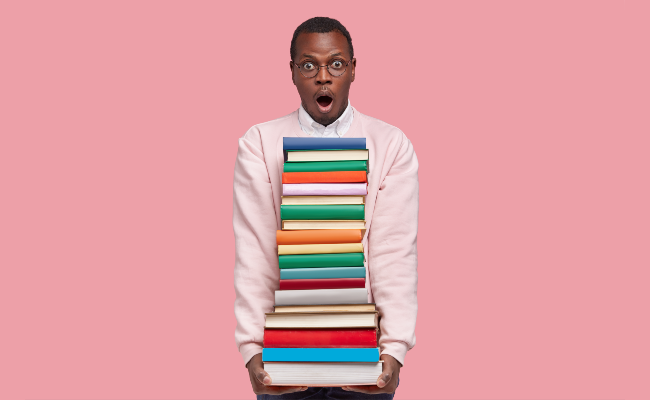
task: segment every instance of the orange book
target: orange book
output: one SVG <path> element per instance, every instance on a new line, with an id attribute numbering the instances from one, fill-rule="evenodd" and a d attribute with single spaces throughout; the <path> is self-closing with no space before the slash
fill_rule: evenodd
<path id="1" fill-rule="evenodd" d="M 367 178 L 366 171 L 330 171 L 326 172 L 284 172 L 282 175 L 282 183 L 285 184 L 310 183 L 356 183 L 367 182 Z"/>
<path id="2" fill-rule="evenodd" d="M 276 234 L 277 245 L 322 244 L 358 243 L 362 242 L 365 230 L 357 229 L 333 229 L 331 230 L 300 230 L 286 231 L 278 230 Z"/>

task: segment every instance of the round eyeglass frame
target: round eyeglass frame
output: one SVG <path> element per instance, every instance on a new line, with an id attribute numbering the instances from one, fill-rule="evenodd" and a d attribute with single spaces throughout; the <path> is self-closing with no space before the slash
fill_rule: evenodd
<path id="1" fill-rule="evenodd" d="M 346 63 L 345 66 L 344 70 L 338 75 L 333 74 L 329 68 L 329 65 L 316 65 L 318 68 L 313 76 L 307 76 L 304 74 L 300 65 L 292 61 L 291 62 L 292 64 L 298 68 L 302 76 L 309 79 L 312 78 L 316 77 L 320 71 L 321 67 L 326 67 L 329 74 L 335 77 L 339 77 L 343 75 L 347 71 L 347 67 L 353 59 L 352 59 Z"/>

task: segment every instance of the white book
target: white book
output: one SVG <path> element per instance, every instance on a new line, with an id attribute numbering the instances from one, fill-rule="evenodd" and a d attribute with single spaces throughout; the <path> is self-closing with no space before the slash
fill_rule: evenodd
<path id="1" fill-rule="evenodd" d="M 360 204 L 365 204 L 365 196 L 343 195 L 338 196 L 336 195 L 330 195 L 326 196 L 282 196 L 282 205 L 337 205 Z"/>
<path id="2" fill-rule="evenodd" d="M 355 149 L 351 150 L 319 150 L 297 151 L 291 151 L 285 152 L 286 156 L 285 161 L 292 162 L 299 161 L 344 161 L 348 160 L 352 161 L 357 160 L 368 160 L 369 156 L 368 149 Z"/>
<path id="3" fill-rule="evenodd" d="M 275 385 L 279 386 L 286 385 L 319 386 L 373 385 L 375 385 L 382 372 L 382 361 L 376 363 L 354 362 L 343 363 L 331 362 L 324 363 L 312 362 L 270 362 L 264 363 L 264 368 L 271 378 L 271 385 Z"/>
<path id="4" fill-rule="evenodd" d="M 311 329 L 334 328 L 378 328 L 378 314 L 375 310 L 368 312 L 336 312 L 328 313 L 324 312 L 308 313 L 266 313 L 265 328 L 274 329 L 311 328 Z"/>
<path id="5" fill-rule="evenodd" d="M 327 304 L 368 304 L 368 294 L 366 288 L 351 288 L 349 289 L 326 289 L 304 290 L 279 290 L 275 291 L 275 305 L 304 305 Z"/>
<path id="6" fill-rule="evenodd" d="M 323 312 L 328 313 L 351 312 L 361 312 L 376 311 L 375 303 L 370 303 L 366 304 L 347 304 L 325 305 L 301 305 L 279 306 L 274 307 L 275 313 L 321 313 Z"/>
<path id="7" fill-rule="evenodd" d="M 366 229 L 365 220 L 282 220 L 282 230 L 302 230 L 325 229 Z"/>

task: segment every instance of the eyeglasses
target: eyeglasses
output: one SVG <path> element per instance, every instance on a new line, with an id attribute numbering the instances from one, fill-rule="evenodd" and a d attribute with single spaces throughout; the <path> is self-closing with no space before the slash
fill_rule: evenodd
<path id="1" fill-rule="evenodd" d="M 352 60 L 348 61 L 345 65 L 343 60 L 333 60 L 329 65 L 323 66 L 318 65 L 310 61 L 303 62 L 302 64 L 297 64 L 291 61 L 300 71 L 303 76 L 307 78 L 312 78 L 316 76 L 319 72 L 321 67 L 327 67 L 328 72 L 333 76 L 337 77 L 342 75 L 346 72 L 347 67 Z"/>

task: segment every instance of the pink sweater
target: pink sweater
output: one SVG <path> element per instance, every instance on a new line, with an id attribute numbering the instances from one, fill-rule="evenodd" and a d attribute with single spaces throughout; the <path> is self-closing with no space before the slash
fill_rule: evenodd
<path id="1" fill-rule="evenodd" d="M 353 109 L 354 115 L 353 123 L 344 137 L 365 137 L 370 156 L 365 214 L 367 231 L 363 241 L 366 259 L 367 278 L 366 282 L 370 302 L 374 302 L 381 317 L 379 343 L 381 354 L 389 354 L 403 364 L 406 352 L 415 345 L 415 329 L 417 310 L 417 273 L 418 163 L 412 144 L 399 129 L 381 121 L 364 115 Z M 309 137 L 300 129 L 297 110 L 284 117 L 254 126 L 240 139 L 234 174 L 233 222 L 236 244 L 236 257 L 234 280 L 236 293 L 235 314 L 237 321 L 235 341 L 246 364 L 255 354 L 262 352 L 265 313 L 273 311 L 275 290 L 279 288 L 279 271 L 275 231 L 281 227 L 280 210 L 282 189 L 283 153 L 283 137 Z"/>

